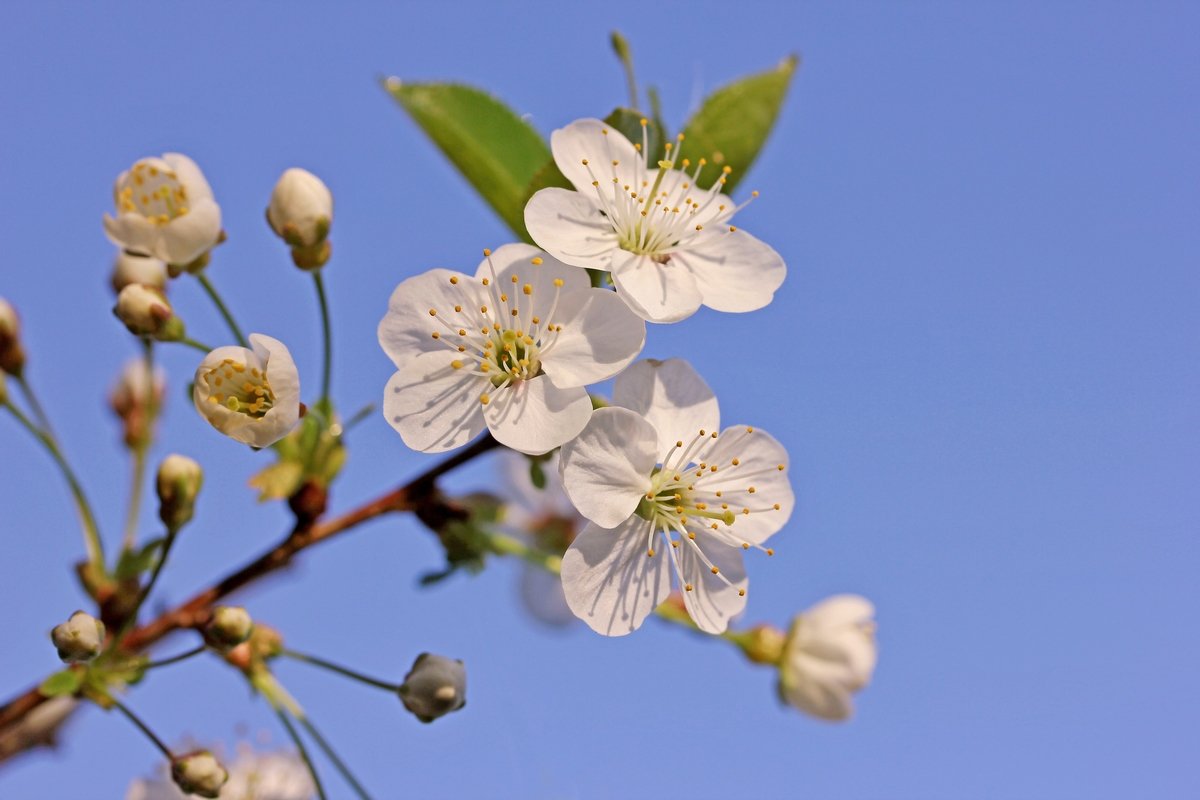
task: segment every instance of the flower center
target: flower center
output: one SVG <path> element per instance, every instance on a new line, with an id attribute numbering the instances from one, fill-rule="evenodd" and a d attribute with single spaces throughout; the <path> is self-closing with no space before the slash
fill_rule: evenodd
<path id="1" fill-rule="evenodd" d="M 188 212 L 188 198 L 186 189 L 179 181 L 175 172 L 143 161 L 134 165 L 117 188 L 117 205 L 120 213 L 138 213 L 159 225 L 163 225 L 174 219 L 184 215 Z"/>
<path id="2" fill-rule="evenodd" d="M 539 297 L 533 284 L 522 281 L 519 274 L 512 274 L 501 286 L 492 267 L 492 277 L 481 278 L 480 283 L 485 289 L 483 303 L 473 283 L 454 275 L 449 279 L 450 285 L 462 288 L 462 303 L 457 303 L 449 310 L 429 309 L 429 314 L 442 328 L 431 333 L 432 337 L 464 356 L 451 361 L 452 368 L 486 378 L 493 389 L 497 390 L 542 375 L 542 360 L 553 347 L 563 326 L 554 322 L 563 281 L 555 278 L 552 297 Z M 490 403 L 490 395 L 486 391 L 479 396 L 483 404 Z M 533 265 L 543 264 L 539 256 L 530 260 Z M 490 266 L 490 249 L 483 252 Z"/>
<path id="3" fill-rule="evenodd" d="M 274 405 L 276 398 L 264 371 L 256 367 L 249 367 L 244 363 L 225 358 L 222 363 L 208 370 L 200 377 L 210 389 L 209 402 L 223 405 L 230 410 L 257 419 L 262 418 Z"/>
<path id="4" fill-rule="evenodd" d="M 750 465 L 735 456 L 719 461 L 698 460 L 705 446 L 718 438 L 718 433 L 701 430 L 689 442 L 677 441 L 650 477 L 651 486 L 639 502 L 634 514 L 647 521 L 647 557 L 656 557 L 652 542 L 660 532 L 670 544 L 673 563 L 685 591 L 692 591 L 694 586 L 681 571 L 675 551 L 682 546 L 687 545 L 712 572 L 728 585 L 732 585 L 697 544 L 700 535 L 719 545 L 759 549 L 773 556 L 773 549 L 750 543 L 737 535 L 733 526 L 739 517 L 781 511 L 781 503 L 763 503 L 752 480 L 777 471 L 785 471 L 785 465 Z M 754 433 L 753 428 L 746 427 L 729 432 L 735 446 Z"/>
<path id="5" fill-rule="evenodd" d="M 657 161 L 657 169 L 651 169 L 646 151 L 648 147 L 647 120 L 642 119 L 643 143 L 634 145 L 640 156 L 635 160 L 632 184 L 618 175 L 619 160 L 612 157 L 611 146 L 605 158 L 586 158 L 581 161 L 588 170 L 600 209 L 608 219 L 617 236 L 619 248 L 636 254 L 649 256 L 662 265 L 668 263 L 670 251 L 687 247 L 707 226 L 723 223 L 744 206 L 730 207 L 722 190 L 731 167 L 725 166 L 721 177 L 708 189 L 701 189 L 694 183 L 708 160 L 701 158 L 692 174 L 687 174 L 692 162 L 688 159 L 679 160 L 685 135 L 679 134 L 675 142 L 666 142 L 662 159 Z M 610 165 L 610 175 L 602 176 L 606 160 Z M 607 144 L 609 132 L 606 128 L 603 132 Z"/>

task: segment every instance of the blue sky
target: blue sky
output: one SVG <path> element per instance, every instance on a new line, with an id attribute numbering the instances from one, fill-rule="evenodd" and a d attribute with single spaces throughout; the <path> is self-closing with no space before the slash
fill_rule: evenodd
<path id="1" fill-rule="evenodd" d="M 771 308 L 742 317 L 703 312 L 682 325 L 652 327 L 645 355 L 688 357 L 719 394 L 724 419 L 762 426 L 790 448 L 799 506 L 772 559 L 754 562 L 748 619 L 778 622 L 832 592 L 859 591 L 877 603 L 882 660 L 851 724 L 826 726 L 777 707 L 768 671 L 747 665 L 730 649 L 654 624 L 623 640 L 538 628 L 519 607 L 511 563 L 420 590 L 415 577 L 441 564 L 435 542 L 408 518 L 378 521 L 302 559 L 292 572 L 241 596 L 253 614 L 281 628 L 295 646 L 398 678 L 422 649 L 466 659 L 470 702 L 462 714 L 422 727 L 389 698 L 296 665 L 280 673 L 380 797 L 717 797 L 978 798 L 1195 796 L 1200 786 L 1190 762 L 1200 695 L 1195 682 L 1197 584 L 1200 369 L 1195 312 L 1200 295 L 1200 64 L 1196 5 L 1083 3 L 755 4 L 728 5 L 430 4 L 259 5 L 44 5 L 13 9 L 0 33 L 0 216 L 4 247 L 0 292 L 24 313 L 34 379 L 112 536 L 121 520 L 127 472 L 102 395 L 134 344 L 112 317 L 106 281 L 111 252 L 100 226 L 114 176 L 140 156 L 177 149 L 197 159 L 213 184 L 229 234 L 209 271 L 247 327 L 284 339 L 315 386 L 320 344 L 311 289 L 261 220 L 272 183 L 285 167 L 301 165 L 323 176 L 336 194 L 335 257 L 326 273 L 336 318 L 336 397 L 346 412 L 378 399 L 392 368 L 375 343 L 375 325 L 396 282 L 434 265 L 473 270 L 480 250 L 510 236 L 378 86 L 379 76 L 460 80 L 493 89 L 544 131 L 622 103 L 625 84 L 606 43 L 612 27 L 628 33 L 643 81 L 660 85 L 668 118 L 677 124 L 706 90 L 798 51 L 804 60 L 774 136 L 740 192 L 763 192 L 738 223 L 784 254 L 790 274 Z M 0 686 L 17 691 L 56 666 L 45 632 L 83 602 L 68 569 L 79 548 L 74 519 L 48 461 L 8 423 L 0 425 L 0 601 Z M 244 482 L 265 460 L 212 433 L 182 397 L 196 356 L 181 348 L 163 354 L 172 382 L 160 453 L 185 451 L 207 466 L 206 500 L 163 577 L 163 598 L 177 600 L 275 541 L 288 523 L 284 508 L 255 505 Z M 121 719 L 88 709 L 60 748 L 0 770 L 1 796 L 119 798 L 130 778 L 153 768 L 156 753 Z M 229 670 L 198 660 L 148 679 L 129 700 L 168 740 L 232 741 L 240 731 L 275 730 L 270 715 Z M 332 503 L 345 509 L 430 465 L 375 417 L 352 433 L 350 462 Z M 219 339 L 219 321 L 193 284 L 171 295 L 197 338 Z M 475 487 L 496 479 L 485 464 L 461 473 L 454 486 Z"/>

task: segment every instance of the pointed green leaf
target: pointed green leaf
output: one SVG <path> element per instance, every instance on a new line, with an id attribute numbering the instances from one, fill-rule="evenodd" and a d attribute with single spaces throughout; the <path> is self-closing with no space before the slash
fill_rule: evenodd
<path id="1" fill-rule="evenodd" d="M 53 697 L 74 694 L 82 684 L 84 672 L 80 670 L 66 669 L 51 675 L 42 682 L 38 691 L 45 697 Z"/>
<path id="2" fill-rule="evenodd" d="M 390 78 L 384 86 L 514 232 L 528 242 L 524 224 L 524 208 L 527 190 L 537 173 L 550 158 L 550 151 L 542 137 L 533 127 L 502 102 L 480 90 L 466 85 L 437 83 L 406 83 Z"/>
<path id="3" fill-rule="evenodd" d="M 158 537 L 149 541 L 139 549 L 123 551 L 118 562 L 114 575 L 118 580 L 133 578 L 150 569 L 154 565 L 158 551 L 164 541 L 164 537 Z"/>
<path id="4" fill-rule="evenodd" d="M 744 78 L 720 88 L 706 99 L 701 108 L 684 127 L 685 141 L 681 152 L 695 164 L 701 156 L 709 161 L 696 182 L 703 187 L 709 187 L 721 176 L 722 168 L 728 166 L 732 168 L 726 179 L 725 192 L 731 192 L 749 169 L 772 129 L 798 63 L 797 56 L 790 56 L 773 69 Z"/>

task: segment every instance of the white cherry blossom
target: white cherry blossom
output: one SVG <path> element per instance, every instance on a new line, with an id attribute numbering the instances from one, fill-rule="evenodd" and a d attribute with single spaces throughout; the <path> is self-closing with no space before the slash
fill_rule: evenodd
<path id="1" fill-rule="evenodd" d="M 274 338 L 260 334 L 250 334 L 251 349 L 235 346 L 219 347 L 208 354 L 197 369 L 194 377 L 193 400 L 198 412 L 217 430 L 235 440 L 259 448 L 266 447 L 283 438 L 294 428 L 300 418 L 299 377 L 295 364 L 286 346 Z"/>
<path id="2" fill-rule="evenodd" d="M 500 443 L 525 453 L 541 454 L 561 445 L 582 431 L 593 411 L 585 386 L 611 377 L 631 362 L 644 345 L 645 325 L 610 291 L 592 288 L 585 272 L 565 265 L 525 244 L 509 244 L 485 255 L 474 276 L 439 268 L 403 281 L 393 293 L 378 332 L 379 342 L 398 370 L 385 387 L 384 416 L 410 448 L 436 453 L 464 445 L 487 427 Z"/>
<path id="3" fill-rule="evenodd" d="M 644 120 L 642 143 L 635 146 L 624 135 L 598 119 L 582 119 L 552 133 L 551 146 L 555 162 L 577 191 L 549 187 L 536 193 L 525 207 L 525 224 L 536 244 L 567 264 L 609 271 L 618 293 L 637 314 L 652 322 L 675 322 L 692 315 L 702 304 L 719 311 L 744 312 L 767 306 L 784 279 L 787 269 L 781 256 L 765 243 L 729 224 L 738 207 L 723 193 L 724 175 L 707 190 L 694 185 L 705 160 L 700 159 L 693 174 L 688 174 L 689 161 L 680 157 L 685 144 L 681 134 L 676 143 L 668 143 L 662 160 L 651 161 Z"/>
<path id="4" fill-rule="evenodd" d="M 574 613 L 600 634 L 621 636 L 634 630 L 669 593 L 673 572 L 688 612 L 700 630 L 719 634 L 744 607 L 747 583 L 742 554 L 751 547 L 773 554 L 763 543 L 788 520 L 795 502 L 787 474 L 787 452 L 770 434 L 739 424 L 719 431 L 719 408 L 714 394 L 686 361 L 675 359 L 664 361 L 644 360 L 633 365 L 616 379 L 612 407 L 598 409 L 580 435 L 561 449 L 563 487 L 578 510 L 591 521 L 563 556 L 562 579 L 567 601 Z"/>
<path id="5" fill-rule="evenodd" d="M 835 721 L 847 719 L 853 712 L 852 695 L 866 686 L 870 680 L 877 660 L 877 649 L 875 638 L 874 607 L 867 599 L 857 595 L 845 594 L 828 598 L 796 616 L 787 637 L 781 662 L 778 689 L 781 700 L 800 710 L 822 719 Z"/>
<path id="6" fill-rule="evenodd" d="M 113 243 L 133 253 L 152 257 L 181 268 L 196 261 L 218 243 L 221 237 L 221 213 L 208 183 L 198 166 L 189 157 L 176 153 L 168 153 L 160 157 L 143 158 L 117 177 L 114 187 L 115 216 L 104 215 L 105 232 Z"/>

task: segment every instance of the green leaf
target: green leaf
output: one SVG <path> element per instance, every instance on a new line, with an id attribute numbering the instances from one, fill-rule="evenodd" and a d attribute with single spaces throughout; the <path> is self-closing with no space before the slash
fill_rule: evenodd
<path id="1" fill-rule="evenodd" d="M 161 537 L 148 541 L 141 549 L 123 551 L 120 557 L 113 576 L 119 580 L 134 578 L 150 569 L 154 564 L 157 552 L 165 540 Z"/>
<path id="2" fill-rule="evenodd" d="M 288 498 L 298 490 L 304 478 L 304 466 L 294 461 L 281 461 L 263 469 L 250 478 L 249 485 L 259 491 L 258 502 L 266 502 L 270 500 Z"/>
<path id="3" fill-rule="evenodd" d="M 721 175 L 724 166 L 733 168 L 726 178 L 725 193 L 731 192 L 750 168 L 772 129 L 798 63 L 797 56 L 790 56 L 773 69 L 752 75 L 720 88 L 706 99 L 701 107 L 684 128 L 683 154 L 695 164 L 702 156 L 708 160 L 696 183 L 703 187 L 711 186 Z"/>
<path id="4" fill-rule="evenodd" d="M 54 697 L 74 694 L 82 684 L 84 675 L 83 671 L 79 671 L 72 669 L 66 669 L 51 675 L 44 680 L 39 687 L 39 692 L 46 697 Z"/>
<path id="5" fill-rule="evenodd" d="M 529 240 L 524 224 L 524 209 L 528 188 L 537 173 L 549 160 L 550 151 L 542 136 L 528 123 L 502 102 L 480 90 L 466 85 L 438 83 L 406 83 L 391 78 L 384 86 L 514 232 L 525 241 Z"/>

